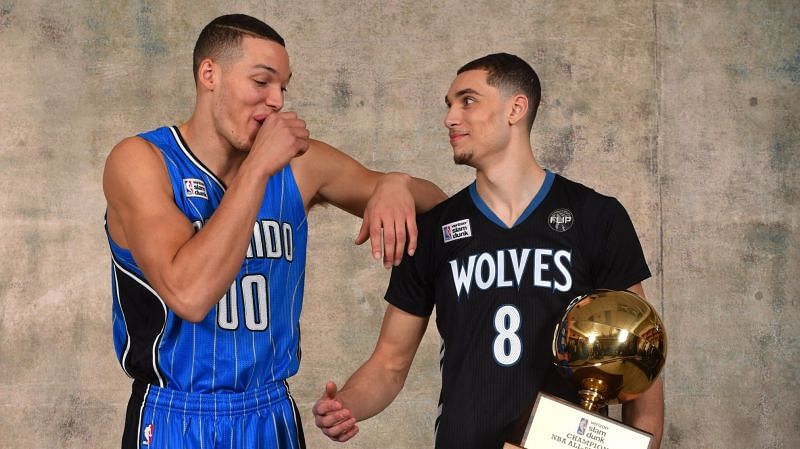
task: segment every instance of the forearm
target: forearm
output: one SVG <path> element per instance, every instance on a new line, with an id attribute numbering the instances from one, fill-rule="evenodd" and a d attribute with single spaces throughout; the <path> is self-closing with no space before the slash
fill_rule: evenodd
<path id="1" fill-rule="evenodd" d="M 653 438 L 650 449 L 659 449 L 663 432 L 664 408 L 663 380 L 660 376 L 648 390 L 632 401 L 623 404 L 622 413 L 623 423 L 642 430 L 652 434 Z"/>
<path id="2" fill-rule="evenodd" d="M 339 392 L 338 398 L 342 403 L 344 407 L 349 409 L 358 422 L 376 415 L 385 409 L 396 397 L 402 389 L 407 375 L 408 370 L 391 369 L 372 358 L 354 373 Z"/>
<path id="3" fill-rule="evenodd" d="M 265 182 L 257 177 L 242 171 L 230 185 L 216 211 L 203 227 L 179 248 L 168 265 L 154 274 L 158 279 L 154 286 L 174 312 L 183 318 L 194 322 L 201 321 L 228 290 L 240 269 L 252 237 L 255 220 L 263 199 Z"/>

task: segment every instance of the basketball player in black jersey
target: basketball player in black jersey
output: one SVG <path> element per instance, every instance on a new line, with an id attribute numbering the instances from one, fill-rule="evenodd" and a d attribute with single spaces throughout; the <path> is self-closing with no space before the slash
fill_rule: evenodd
<path id="1" fill-rule="evenodd" d="M 462 66 L 446 97 L 448 112 L 445 119 L 456 163 L 476 168 L 476 182 L 418 218 L 419 233 L 417 253 L 394 269 L 385 299 L 389 302 L 374 354 L 350 378 L 339 392 L 331 381 L 313 408 L 316 424 L 331 440 L 346 441 L 358 432 L 357 422 L 375 415 L 389 405 L 401 390 L 434 306 L 437 326 L 442 339 L 441 358 L 442 387 L 435 431 L 437 449 L 499 448 L 512 439 L 517 419 L 528 411 L 539 390 L 576 402 L 576 391 L 553 371 L 550 346 L 555 325 L 572 298 L 598 288 L 626 289 L 644 296 L 641 282 L 650 276 L 635 230 L 623 206 L 616 200 L 546 170 L 534 160 L 529 136 L 541 96 L 538 77 L 528 63 L 510 54 L 492 54 Z M 659 447 L 663 424 L 663 382 L 659 378 L 645 394 L 623 405 L 623 421 L 653 434 L 653 448 Z"/>

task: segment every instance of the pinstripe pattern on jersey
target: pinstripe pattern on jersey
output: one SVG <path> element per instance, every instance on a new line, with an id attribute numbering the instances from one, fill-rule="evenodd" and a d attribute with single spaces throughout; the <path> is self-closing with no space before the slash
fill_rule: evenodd
<path id="1" fill-rule="evenodd" d="M 473 184 L 418 218 L 419 241 L 415 255 L 394 268 L 385 298 L 394 306 L 418 316 L 430 316 L 435 306 L 437 328 L 443 340 L 440 361 L 442 381 L 435 431 L 436 448 L 482 449 L 502 446 L 504 440 L 510 441 L 519 418 L 528 412 L 537 392 L 544 391 L 574 402 L 577 393 L 554 369 L 551 362 L 553 328 L 571 299 L 597 288 L 624 289 L 650 276 L 633 224 L 619 201 L 549 172 L 542 187 L 519 220 L 510 228 L 499 219 L 478 195 Z M 452 223 L 470 222 L 470 235 L 466 238 L 448 240 L 441 230 Z M 567 210 L 573 217 L 572 226 L 568 229 L 552 227 L 552 213 Z M 517 358 L 507 363 L 498 359 L 498 342 L 516 346 Z M 511 319 L 510 310 L 515 311 L 518 324 L 511 327 Z"/>
<path id="2" fill-rule="evenodd" d="M 190 447 L 234 447 L 238 448 L 261 447 L 296 449 L 305 449 L 305 441 L 296 404 L 285 381 L 239 393 L 218 393 L 214 395 L 182 392 L 134 381 L 122 445 L 123 449 L 146 449 L 155 448 L 168 449 Z"/>
<path id="3" fill-rule="evenodd" d="M 161 332 L 152 331 L 155 307 L 147 314 L 136 315 L 133 322 L 129 310 L 135 307 L 130 290 L 156 297 L 129 250 L 121 247 L 108 237 L 115 263 L 112 272 L 112 286 L 114 290 L 113 327 L 117 355 L 124 370 L 134 379 L 187 392 L 231 392 L 244 391 L 280 382 L 294 374 L 299 366 L 300 350 L 299 319 L 303 299 L 307 232 L 307 222 L 304 205 L 290 166 L 287 166 L 269 179 L 254 227 L 254 234 L 240 271 L 226 295 L 228 308 L 238 313 L 234 328 L 224 328 L 219 325 L 221 301 L 200 323 L 185 322 L 164 305 L 160 311 Z M 173 189 L 173 197 L 177 207 L 198 230 L 210 219 L 222 200 L 226 189 L 224 183 L 193 154 L 176 127 L 165 127 L 140 135 L 161 151 Z M 149 329 L 152 345 L 144 346 L 128 336 L 144 333 L 143 329 Z M 204 188 L 204 195 L 187 195 L 186 179 Z M 145 354 L 151 362 L 153 374 L 146 374 L 142 369 L 146 346 L 150 351 Z M 138 368 L 132 369 L 131 360 L 140 360 Z M 163 301 L 150 299 L 150 303 L 163 305 Z"/>

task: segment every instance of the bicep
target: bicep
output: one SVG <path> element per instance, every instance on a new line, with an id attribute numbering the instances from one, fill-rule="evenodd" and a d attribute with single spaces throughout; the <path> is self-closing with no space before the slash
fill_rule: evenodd
<path id="1" fill-rule="evenodd" d="M 161 158 L 142 140 L 128 139 L 116 147 L 109 156 L 104 173 L 103 185 L 108 205 L 108 225 L 111 236 L 118 244 L 129 249 L 149 281 L 158 283 L 158 274 L 163 266 L 170 263 L 179 249 L 193 234 L 193 228 L 190 222 L 178 209 L 174 202 L 167 173 Z"/>
<path id="2" fill-rule="evenodd" d="M 332 204 L 354 215 L 361 216 L 372 193 L 382 173 L 367 169 L 357 161 L 341 151 L 323 142 L 312 140 L 308 151 L 293 164 L 299 172 L 298 181 L 307 209 L 316 203 L 323 202 Z"/>

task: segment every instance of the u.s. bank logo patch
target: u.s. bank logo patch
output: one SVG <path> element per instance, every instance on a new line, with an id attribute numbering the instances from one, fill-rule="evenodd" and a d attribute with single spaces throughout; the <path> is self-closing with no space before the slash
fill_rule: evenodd
<path id="1" fill-rule="evenodd" d="M 442 226 L 443 238 L 445 243 L 456 240 L 471 237 L 471 228 L 469 218 L 457 221 Z"/>
<path id="2" fill-rule="evenodd" d="M 574 217 L 572 213 L 569 209 L 562 209 L 553 210 L 548 217 L 548 224 L 550 228 L 557 232 L 564 232 L 569 230 L 572 226 L 574 222 Z"/>
<path id="3" fill-rule="evenodd" d="M 208 197 L 206 187 L 202 180 L 198 179 L 191 178 L 183 179 L 184 191 L 186 197 L 197 197 L 202 198 L 208 200 Z"/>

